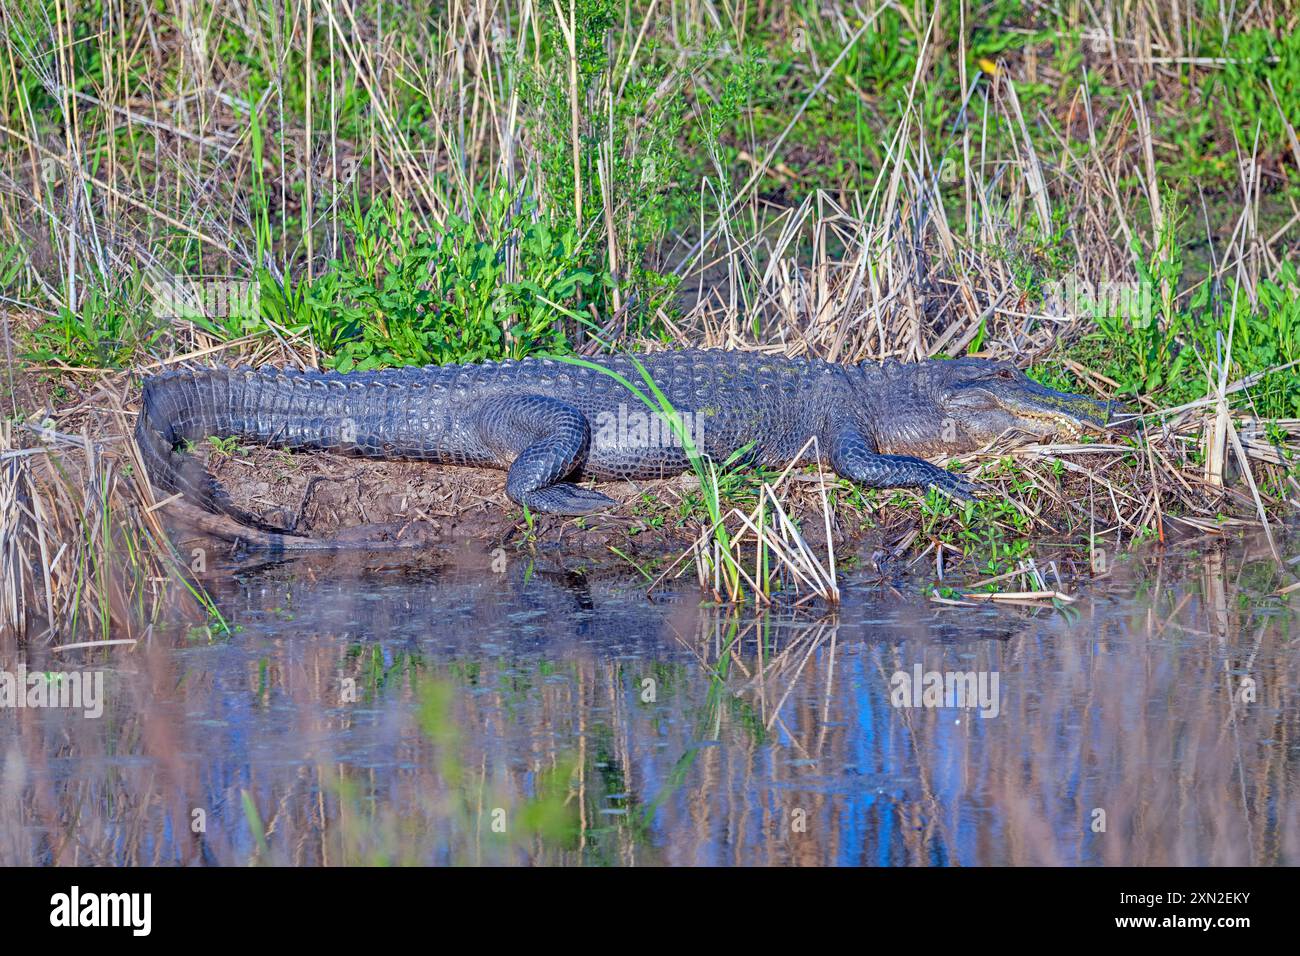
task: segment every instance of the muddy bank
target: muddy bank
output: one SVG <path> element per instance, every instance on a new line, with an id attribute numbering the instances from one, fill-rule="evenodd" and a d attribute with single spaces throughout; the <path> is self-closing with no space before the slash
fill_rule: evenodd
<path id="1" fill-rule="evenodd" d="M 602 483 L 599 489 L 619 503 L 607 513 L 578 517 L 534 515 L 531 528 L 521 507 L 504 496 L 504 471 L 444 466 L 423 462 L 366 460 L 316 452 L 299 454 L 257 447 L 244 447 L 228 453 L 211 446 L 193 451 L 242 508 L 293 535 L 347 547 L 378 545 L 414 547 L 468 539 L 488 543 L 506 543 L 530 536 L 544 544 L 578 552 L 606 552 L 611 546 L 628 553 L 656 554 L 687 547 L 697 531 L 697 522 L 687 519 L 692 494 L 698 496 L 699 482 L 693 474 L 662 480 Z M 190 510 L 178 513 L 183 523 L 194 516 Z"/>
<path id="2" fill-rule="evenodd" d="M 504 495 L 505 472 L 409 461 L 377 461 L 317 452 L 295 453 L 250 445 L 224 451 L 218 444 L 204 443 L 191 452 L 221 483 L 237 506 L 293 537 L 275 542 L 222 516 L 211 515 L 183 502 L 172 501 L 167 508 L 176 532 L 198 532 L 256 548 L 417 548 L 468 540 L 489 545 L 533 543 L 548 549 L 580 554 L 608 554 L 613 550 L 637 559 L 681 554 L 699 537 L 704 510 L 698 477 L 690 473 L 667 479 L 599 483 L 596 487 L 618 503 L 606 513 L 576 517 L 533 515 L 531 526 L 522 508 Z M 838 553 L 847 554 L 902 534 L 911 521 L 902 513 L 868 511 L 848 495 L 831 495 L 830 537 Z M 781 485 L 783 505 L 811 548 L 824 548 L 827 537 L 819 477 L 812 473 L 790 474 Z M 755 506 L 751 496 L 724 506 L 748 512 Z M 838 480 L 827 474 L 828 486 Z"/>

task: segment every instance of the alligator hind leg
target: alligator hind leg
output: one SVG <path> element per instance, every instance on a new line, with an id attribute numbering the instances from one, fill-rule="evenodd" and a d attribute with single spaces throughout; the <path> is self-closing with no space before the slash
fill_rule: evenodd
<path id="1" fill-rule="evenodd" d="M 880 454 L 874 450 L 863 434 L 855 428 L 846 427 L 836 431 L 831 440 L 831 464 L 836 473 L 868 487 L 879 488 L 925 488 L 934 487 L 945 494 L 962 501 L 975 500 L 976 485 L 963 477 L 915 457 Z"/>
<path id="2" fill-rule="evenodd" d="M 591 439 L 590 424 L 580 410 L 567 403 L 541 395 L 497 396 L 483 403 L 479 420 L 486 443 L 504 459 L 512 459 L 507 476 L 506 493 L 511 500 L 537 513 L 564 515 L 585 515 L 612 507 L 617 503 L 601 493 L 562 480 L 580 472 L 586 461 Z"/>

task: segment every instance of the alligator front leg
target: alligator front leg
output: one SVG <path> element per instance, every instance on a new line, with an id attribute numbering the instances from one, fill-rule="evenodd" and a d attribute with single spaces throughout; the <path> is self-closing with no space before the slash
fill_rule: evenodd
<path id="1" fill-rule="evenodd" d="M 832 468 L 841 476 L 871 488 L 924 488 L 933 487 L 954 498 L 965 501 L 975 500 L 976 486 L 966 479 L 919 458 L 879 454 L 857 427 L 844 426 L 833 433 L 830 443 L 830 457 Z"/>
<path id="2" fill-rule="evenodd" d="M 483 403 L 478 420 L 484 443 L 504 461 L 510 461 L 506 484 L 506 495 L 512 500 L 533 512 L 563 515 L 583 515 L 606 509 L 616 504 L 612 499 L 598 492 L 562 480 L 581 471 L 589 450 L 591 433 L 587 418 L 574 406 L 541 394 L 490 397 Z"/>

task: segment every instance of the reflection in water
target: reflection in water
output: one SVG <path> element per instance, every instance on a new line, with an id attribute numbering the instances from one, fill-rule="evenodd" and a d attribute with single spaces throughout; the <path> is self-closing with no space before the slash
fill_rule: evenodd
<path id="1" fill-rule="evenodd" d="M 691 589 L 652 603 L 621 570 L 533 565 L 514 555 L 500 574 L 484 553 L 354 560 L 320 557 L 238 568 L 209 582 L 236 633 L 226 638 L 177 624 L 135 648 L 53 654 L 42 648 L 8 652 L 0 668 L 104 670 L 106 701 L 101 719 L 54 709 L 0 711 L 0 863 L 469 863 L 473 862 L 932 865 L 1019 864 L 1271 864 L 1300 862 L 1296 615 L 1274 592 L 1286 580 L 1261 547 L 1143 552 L 1088 588 L 1069 611 L 947 607 L 871 584 L 850 585 L 835 617 L 701 609 Z M 895 706 L 900 671 L 922 704 L 928 675 L 959 693 L 965 676 L 997 679 L 996 717 L 960 707 Z"/>

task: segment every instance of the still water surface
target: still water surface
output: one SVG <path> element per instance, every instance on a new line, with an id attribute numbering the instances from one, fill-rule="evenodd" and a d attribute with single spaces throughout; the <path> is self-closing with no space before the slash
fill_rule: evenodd
<path id="1" fill-rule="evenodd" d="M 185 625 L 161 627 L 137 647 L 54 654 L 44 647 L 9 652 L 2 669 L 103 671 L 104 713 L 96 719 L 60 709 L 0 709 L 0 863 L 123 864 L 561 863 L 771 865 L 1300 864 L 1300 723 L 1296 601 L 1272 594 L 1295 576 L 1277 568 L 1263 542 L 1200 542 L 1128 555 L 1103 579 L 1071 585 L 1080 598 L 1068 610 L 941 606 L 924 597 L 925 580 L 848 580 L 839 613 L 739 612 L 701 605 L 692 583 L 651 602 L 640 577 L 587 561 L 511 557 L 500 574 L 487 553 L 301 559 L 226 568 L 207 581 L 235 633 L 225 637 Z M 903 706 L 901 677 L 970 674 L 977 707 Z"/>

